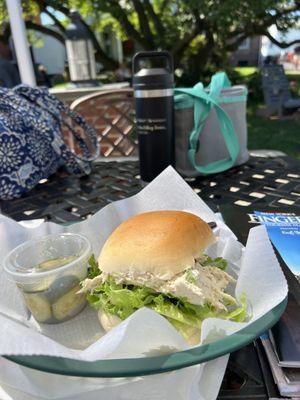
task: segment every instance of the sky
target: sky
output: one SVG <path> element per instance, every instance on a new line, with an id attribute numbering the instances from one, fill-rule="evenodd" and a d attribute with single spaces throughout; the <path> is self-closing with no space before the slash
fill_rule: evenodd
<path id="1" fill-rule="evenodd" d="M 286 52 L 290 50 L 294 47 L 298 45 L 299 47 L 299 42 L 298 44 L 285 49 L 281 49 L 270 41 L 267 37 L 263 37 L 262 41 L 262 45 L 261 52 L 262 56 L 273 55 L 278 55 L 278 54 Z M 283 36 L 282 35 L 277 29 L 275 25 L 274 25 L 270 27 L 269 31 L 274 38 L 278 40 L 283 40 L 287 42 L 289 42 L 296 39 L 300 39 L 300 29 L 293 29 L 289 30 L 287 34 Z"/>
<path id="2" fill-rule="evenodd" d="M 46 14 L 45 13 L 41 13 L 41 21 L 42 25 L 49 25 L 53 24 L 53 22 L 51 18 Z M 54 16 L 60 20 L 64 20 L 65 18 L 64 14 L 61 13 L 57 11 L 56 11 L 52 14 L 56 15 Z M 52 12 L 51 8 L 48 9 Z"/>
<path id="3" fill-rule="evenodd" d="M 45 13 L 41 13 L 41 21 L 42 25 L 50 25 L 52 22 L 51 18 L 46 14 Z"/>

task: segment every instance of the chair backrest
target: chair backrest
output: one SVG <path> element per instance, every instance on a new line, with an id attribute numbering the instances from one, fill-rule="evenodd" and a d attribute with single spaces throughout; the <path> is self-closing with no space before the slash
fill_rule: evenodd
<path id="1" fill-rule="evenodd" d="M 274 109 L 278 109 L 278 106 L 286 101 L 291 98 L 291 95 L 289 87 L 289 82 L 285 74 L 284 69 L 282 65 L 266 65 L 261 69 L 262 77 L 262 83 L 264 95 L 265 102 L 268 108 Z"/>
<path id="2" fill-rule="evenodd" d="M 136 156 L 138 147 L 134 129 L 134 113 L 133 90 L 129 88 L 117 90 L 97 92 L 77 99 L 71 104 L 70 108 L 81 114 L 90 125 L 95 129 L 98 134 L 101 147 L 101 157 Z"/>

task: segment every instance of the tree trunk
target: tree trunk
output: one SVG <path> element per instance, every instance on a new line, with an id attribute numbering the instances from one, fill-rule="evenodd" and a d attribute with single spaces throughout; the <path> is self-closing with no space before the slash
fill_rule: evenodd
<path id="1" fill-rule="evenodd" d="M 117 69 L 119 65 L 118 62 L 107 56 L 103 52 L 103 51 L 100 52 L 96 50 L 95 54 L 95 58 L 97 62 L 101 63 L 105 68 L 109 70 L 113 70 Z"/>
<path id="2" fill-rule="evenodd" d="M 47 27 L 36 23 L 30 20 L 27 20 L 26 22 L 25 20 L 26 28 L 29 29 L 40 32 L 46 35 L 53 37 L 57 40 L 63 44 L 65 40 L 63 35 L 60 33 Z"/>
<path id="3" fill-rule="evenodd" d="M 198 53 L 195 57 L 193 61 L 196 65 L 200 72 L 204 70 L 208 66 L 206 65 L 210 64 L 213 57 L 213 47 L 208 46 L 210 45 L 205 45 Z"/>

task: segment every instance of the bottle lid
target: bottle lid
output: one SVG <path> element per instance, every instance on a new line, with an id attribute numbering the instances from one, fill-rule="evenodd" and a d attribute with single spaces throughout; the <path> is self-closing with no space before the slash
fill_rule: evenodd
<path id="1" fill-rule="evenodd" d="M 136 54 L 133 58 L 132 64 L 133 74 L 133 80 L 132 80 L 134 89 L 143 90 L 160 89 L 169 88 L 173 88 L 174 84 L 173 71 L 174 73 L 173 59 L 170 53 L 166 51 L 149 51 L 147 52 L 140 52 Z M 160 67 L 144 68 L 141 62 L 146 60 L 161 60 L 164 66 Z"/>
<path id="2" fill-rule="evenodd" d="M 144 90 L 142 89 L 167 88 L 172 88 L 174 84 L 173 74 L 167 70 L 163 68 L 143 68 L 133 76 L 133 85 L 134 89 L 139 89 Z"/>

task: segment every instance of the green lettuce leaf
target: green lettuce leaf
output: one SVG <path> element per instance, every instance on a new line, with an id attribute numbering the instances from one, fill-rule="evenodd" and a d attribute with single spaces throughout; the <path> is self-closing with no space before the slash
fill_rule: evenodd
<path id="1" fill-rule="evenodd" d="M 190 340 L 190 338 L 196 335 L 200 338 L 200 332 L 201 332 L 200 328 L 196 328 L 192 326 L 182 323 L 176 320 L 172 320 L 171 318 L 168 318 L 169 322 L 173 325 L 182 336 L 188 341 Z"/>
<path id="2" fill-rule="evenodd" d="M 186 273 L 185 277 L 186 281 L 192 284 L 195 284 L 197 279 L 196 278 L 193 273 L 192 270 L 188 270 Z"/>
<path id="3" fill-rule="evenodd" d="M 245 321 L 248 316 L 247 311 L 247 305 L 246 296 L 244 292 L 241 296 L 240 300 L 240 304 L 238 307 L 231 311 L 227 313 L 221 313 L 219 317 L 224 319 L 236 321 L 234 322 L 241 322 Z"/>
<path id="4" fill-rule="evenodd" d="M 216 267 L 222 270 L 225 270 L 227 266 L 227 260 L 221 257 L 214 258 L 214 259 L 209 256 L 206 256 L 206 259 L 200 264 L 203 266 L 211 266 Z"/>
<path id="5" fill-rule="evenodd" d="M 117 284 L 113 278 L 109 277 L 105 282 L 98 285 L 93 291 L 93 292 L 87 295 L 87 299 L 92 306 L 97 309 L 101 308 L 105 311 L 118 316 L 122 319 L 126 318 L 136 310 L 151 303 L 156 293 L 147 287 L 140 286 Z"/>
<path id="6" fill-rule="evenodd" d="M 152 303 L 148 305 L 148 307 L 167 318 L 173 320 L 177 321 L 180 323 L 184 324 L 200 329 L 201 325 L 201 322 L 197 315 L 194 311 L 188 311 L 185 306 L 183 300 L 181 299 L 176 300 L 175 298 L 168 297 L 162 294 L 159 294 L 154 298 Z"/>
<path id="7" fill-rule="evenodd" d="M 231 306 L 228 312 L 215 310 L 217 309 L 211 304 L 206 304 L 202 306 L 190 304 L 185 298 L 176 298 L 171 295 L 156 292 L 148 287 L 135 285 L 117 283 L 111 276 L 106 281 L 97 285 L 92 292 L 87 294 L 87 300 L 95 309 L 103 309 L 104 311 L 117 316 L 123 320 L 142 307 L 147 307 L 155 311 L 169 320 L 182 335 L 187 338 L 199 331 L 200 332 L 202 320 L 211 317 L 215 317 L 232 320 L 240 322 L 245 320 L 247 316 L 246 296 L 243 296 L 239 305 L 235 304 Z M 92 259 L 92 266 L 91 275 L 96 273 L 95 265 L 96 261 Z M 102 274 L 97 265 L 97 275 Z"/>
<path id="8" fill-rule="evenodd" d="M 92 279 L 99 275 L 101 272 L 99 269 L 98 264 L 96 260 L 94 255 L 93 255 L 89 258 L 88 262 L 89 266 L 88 269 L 88 273 L 87 278 Z"/>

